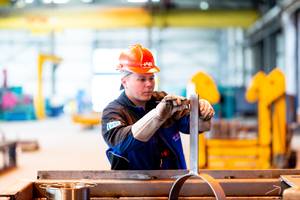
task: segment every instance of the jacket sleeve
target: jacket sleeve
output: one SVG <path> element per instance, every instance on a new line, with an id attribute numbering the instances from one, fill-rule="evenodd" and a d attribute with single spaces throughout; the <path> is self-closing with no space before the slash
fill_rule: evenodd
<path id="1" fill-rule="evenodd" d="M 138 148 L 143 145 L 144 142 L 135 139 L 132 134 L 131 128 L 132 124 L 129 124 L 124 112 L 120 111 L 119 109 L 108 106 L 103 112 L 102 117 L 101 123 L 102 127 L 102 135 L 108 146 L 120 153 L 126 153 L 133 150 Z"/>
<path id="2" fill-rule="evenodd" d="M 188 109 L 186 109 L 181 112 L 180 112 L 173 117 L 175 118 L 179 131 L 183 133 L 189 134 L 190 125 L 189 127 L 190 121 L 190 114 Z"/>

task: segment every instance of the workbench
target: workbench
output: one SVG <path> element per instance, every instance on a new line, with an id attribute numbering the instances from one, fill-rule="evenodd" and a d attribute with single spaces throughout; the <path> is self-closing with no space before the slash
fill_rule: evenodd
<path id="1" fill-rule="evenodd" d="M 179 177 L 188 173 L 188 170 L 119 170 L 87 171 L 37 171 L 37 180 L 21 180 L 16 183 L 0 194 L 0 198 L 12 200 L 45 200 L 45 190 L 39 187 L 41 184 L 59 182 L 76 182 L 80 181 L 97 183 L 96 187 L 91 188 L 91 200 L 167 200 L 172 186 Z M 284 199 L 283 194 L 285 190 L 292 187 L 283 180 L 282 177 L 291 177 L 293 176 L 300 177 L 300 170 L 290 169 L 281 170 L 276 169 L 272 170 L 201 170 L 199 172 L 208 174 L 217 180 L 223 189 L 227 200 L 265 200 Z M 191 178 L 184 184 L 179 193 L 180 199 L 197 200 L 195 199 L 206 200 L 215 199 L 213 192 L 207 183 L 203 180 L 195 178 Z M 300 200 L 300 193 L 298 193 L 299 197 Z"/>

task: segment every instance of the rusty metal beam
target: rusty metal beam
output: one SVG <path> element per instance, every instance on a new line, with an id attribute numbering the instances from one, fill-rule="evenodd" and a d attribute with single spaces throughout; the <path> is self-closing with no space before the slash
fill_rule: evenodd
<path id="1" fill-rule="evenodd" d="M 91 197 L 91 200 L 167 200 L 167 197 L 125 197 L 115 198 L 97 197 Z M 226 200 L 271 200 L 282 199 L 281 197 L 275 196 L 261 197 L 256 196 L 252 197 L 227 197 Z M 215 197 L 179 197 L 179 200 L 215 200 Z"/>
<path id="2" fill-rule="evenodd" d="M 74 181 L 82 181 L 93 182 L 97 184 L 97 186 L 91 189 L 91 196 L 94 197 L 161 197 L 167 197 L 174 182 L 174 180 L 71 180 Z M 227 196 L 235 196 L 239 197 L 246 196 L 281 196 L 284 189 L 289 188 L 288 185 L 278 179 L 218 179 L 218 181 Z M 209 185 L 205 181 L 198 179 L 188 179 L 181 189 L 179 195 L 183 197 L 209 196 L 213 197 L 214 195 Z M 39 180 L 35 181 L 34 186 L 35 193 L 39 196 L 45 196 L 45 191 L 38 186 L 45 183 L 51 183 L 61 181 L 66 181 L 70 182 L 70 180 Z"/>
<path id="3" fill-rule="evenodd" d="M 86 170 L 49 170 L 45 171 L 41 170 L 37 172 L 38 179 L 156 179 L 161 180 L 176 179 L 190 172 L 187 170 L 113 170 L 115 171 L 107 170 L 92 171 Z M 258 170 L 200 170 L 197 172 L 205 173 L 211 176 L 216 179 L 241 179 L 274 178 L 280 178 L 280 175 L 300 175 L 300 169 L 274 169 L 262 170 L 256 169 Z"/>

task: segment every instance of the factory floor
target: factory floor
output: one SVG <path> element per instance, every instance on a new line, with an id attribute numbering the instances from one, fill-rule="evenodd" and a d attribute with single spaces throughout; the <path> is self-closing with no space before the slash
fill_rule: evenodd
<path id="1" fill-rule="evenodd" d="M 63 116 L 56 118 L 48 118 L 43 120 L 27 121 L 12 121 L 10 122 L 0 121 L 0 129 L 5 135 L 6 140 L 37 141 L 39 145 L 39 150 L 24 152 L 19 152 L 17 161 L 19 165 L 15 168 L 2 173 L 0 173 L 0 192 L 6 189 L 16 182 L 21 179 L 27 179 L 36 180 L 36 172 L 39 170 L 110 170 L 110 165 L 105 154 L 107 147 L 101 135 L 100 126 L 96 126 L 91 129 L 87 129 L 80 124 L 73 123 L 71 116 Z M 295 135 L 292 140 L 292 149 L 295 149 L 298 153 L 297 165 L 296 168 L 300 168 L 300 135 Z M 189 165 L 189 135 L 182 135 L 183 146 L 186 157 L 187 163 Z"/>

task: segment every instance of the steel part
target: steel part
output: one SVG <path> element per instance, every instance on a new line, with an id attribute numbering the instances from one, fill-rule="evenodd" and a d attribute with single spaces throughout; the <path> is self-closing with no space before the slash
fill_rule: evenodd
<path id="1" fill-rule="evenodd" d="M 290 186 L 293 187 L 300 187 L 300 175 L 281 175 L 280 178 L 280 180 L 284 182 Z"/>
<path id="2" fill-rule="evenodd" d="M 176 179 L 190 172 L 187 170 L 100 170 L 96 171 L 82 170 L 51 170 L 49 171 L 38 171 L 37 173 L 38 179 L 111 179 L 120 180 L 127 179 L 125 180 L 139 179 L 140 175 L 143 175 L 143 177 L 151 179 L 164 180 Z M 216 179 L 226 179 L 230 178 L 239 179 L 247 179 L 270 178 L 275 178 L 279 179 L 281 175 L 300 175 L 300 169 L 269 169 L 263 170 L 255 169 L 253 170 L 200 170 L 201 173 L 205 173 L 211 176 Z"/>
<path id="3" fill-rule="evenodd" d="M 194 176 L 198 177 L 202 179 L 209 185 L 213 192 L 217 200 L 226 200 L 226 197 L 224 192 L 222 188 L 218 182 L 213 178 L 207 174 L 203 173 L 198 173 L 198 162 L 199 140 L 199 136 L 198 138 L 199 132 L 199 95 L 195 94 L 192 94 L 190 100 L 190 173 L 181 177 L 178 179 L 176 181 L 173 185 L 170 191 L 169 198 L 169 200 L 177 200 L 179 196 L 179 193 L 182 187 L 186 180 Z"/>
<path id="4" fill-rule="evenodd" d="M 90 198 L 90 187 L 94 187 L 98 185 L 96 183 L 86 182 L 71 182 L 67 181 L 69 182 L 62 182 L 48 183 L 39 185 L 39 187 L 46 190 L 46 195 L 47 199 L 52 200 L 89 200 Z"/>
<path id="5" fill-rule="evenodd" d="M 91 197 L 90 200 L 167 200 L 167 197 L 119 197 L 121 198 L 115 197 Z M 227 197 L 227 200 L 271 200 L 282 199 L 282 197 L 275 196 L 267 197 L 261 197 L 255 196 L 257 197 Z M 215 200 L 215 197 L 181 197 L 180 200 Z M 45 198 L 35 198 L 31 200 L 48 200 Z M 0 198 L 0 200 L 11 200 L 8 198 Z"/>
<path id="6" fill-rule="evenodd" d="M 183 184 L 184 184 L 186 180 L 193 176 L 196 176 L 202 179 L 209 185 L 213 192 L 217 200 L 226 200 L 226 197 L 224 192 L 222 188 L 218 182 L 210 176 L 206 174 L 202 173 L 197 174 L 191 173 L 186 175 L 185 175 L 178 179 L 172 187 L 169 196 L 169 200 L 177 200 L 179 196 L 179 193 Z"/>
<path id="7" fill-rule="evenodd" d="M 92 180 L 98 185 L 91 189 L 91 196 L 96 197 L 129 197 L 134 196 L 136 197 L 169 196 L 170 190 L 175 180 L 155 180 L 157 179 L 149 180 L 109 180 Z M 217 180 L 223 189 L 227 196 L 280 196 L 283 190 L 290 187 L 288 185 L 276 178 L 277 179 L 219 179 Z M 198 177 L 194 179 L 192 178 L 185 181 L 180 191 L 180 197 L 210 196 L 215 196 L 209 185 L 203 180 Z M 37 180 L 35 183 L 35 193 L 42 197 L 45 192 L 44 189 L 39 188 L 39 185 L 46 183 L 50 183 L 56 180 Z M 73 181 L 81 181 L 79 180 L 71 180 Z M 69 180 L 63 180 L 66 181 L 71 181 Z"/>
<path id="8" fill-rule="evenodd" d="M 190 104 L 190 100 L 182 100 L 181 103 L 183 105 L 189 105 Z M 156 101 L 156 103 L 160 103 L 162 101 Z M 172 103 L 169 101 L 165 102 L 168 103 Z"/>
<path id="9" fill-rule="evenodd" d="M 97 185 L 96 183 L 88 182 L 73 182 L 67 181 L 69 182 L 62 182 L 46 183 L 39 186 L 39 187 L 43 189 L 48 189 L 50 187 L 59 189 L 64 188 L 62 189 L 69 188 L 85 188 L 96 187 Z"/>
<path id="10" fill-rule="evenodd" d="M 174 183 L 174 180 L 106 180 L 85 180 L 89 182 L 92 181 L 98 185 L 91 189 L 91 197 L 115 198 L 126 197 L 133 197 L 137 198 L 140 197 L 144 198 L 159 197 L 168 197 L 171 188 Z M 227 195 L 227 198 L 232 197 L 250 197 L 257 196 L 264 197 L 277 196 L 281 197 L 282 192 L 286 189 L 291 187 L 277 178 L 275 179 L 219 179 L 218 181 Z M 32 200 L 33 198 L 44 197 L 46 196 L 46 191 L 40 188 L 39 185 L 59 181 L 83 181 L 81 180 L 57 180 L 40 180 L 28 181 L 22 180 L 5 190 L 0 192 L 0 197 L 11 197 L 11 199 Z M 214 194 L 208 184 L 204 180 L 197 178 L 198 179 L 189 178 L 181 188 L 179 199 L 186 197 L 213 197 Z"/>
<path id="11" fill-rule="evenodd" d="M 47 200 L 90 200 L 90 189 L 88 188 L 63 188 L 57 189 L 59 188 L 52 188 L 50 187 L 46 189 L 46 196 Z"/>
<path id="12" fill-rule="evenodd" d="M 195 95 L 191 95 L 190 100 L 190 173 L 198 174 L 198 159 L 199 143 L 198 139 L 199 129 L 199 97 L 196 93 Z"/>
<path id="13" fill-rule="evenodd" d="M 227 197 L 227 199 L 225 200 L 270 200 L 283 199 L 280 197 L 276 196 L 266 197 L 262 197 L 257 196 L 253 197 Z M 144 197 L 140 198 L 132 197 L 120 197 L 119 200 L 167 200 L 167 197 Z M 215 197 L 202 197 L 198 196 L 200 197 L 180 197 L 180 200 L 215 200 Z M 114 199 L 98 198 L 91 198 L 91 200 L 112 200 Z"/>

